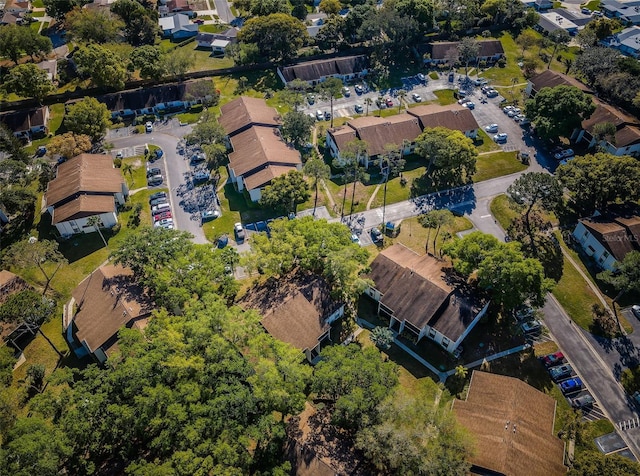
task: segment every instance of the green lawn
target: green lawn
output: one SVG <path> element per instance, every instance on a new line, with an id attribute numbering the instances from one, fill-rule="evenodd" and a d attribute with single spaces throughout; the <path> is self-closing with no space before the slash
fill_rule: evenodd
<path id="1" fill-rule="evenodd" d="M 437 97 L 440 105 L 445 105 L 452 104 L 456 102 L 454 95 L 454 90 L 448 89 L 444 89 L 440 90 L 433 91 Z"/>
<path id="2" fill-rule="evenodd" d="M 134 157 L 129 157 L 122 160 L 122 164 L 130 164 L 132 167 L 132 175 L 124 175 L 130 190 L 138 189 L 146 186 L 146 175 L 145 158 L 142 156 L 136 156 Z M 150 152 L 153 152 L 150 147 Z"/>
<path id="3" fill-rule="evenodd" d="M 45 11 L 35 11 L 31 13 L 31 16 L 35 18 L 42 17 L 46 16 L 45 15 Z"/>
<path id="4" fill-rule="evenodd" d="M 501 194 L 493 199 L 490 205 L 490 211 L 503 229 L 508 229 L 512 222 L 519 214 L 510 206 L 509 199 L 505 194 Z"/>
<path id="5" fill-rule="evenodd" d="M 599 10 L 600 4 L 600 0 L 590 0 L 590 1 L 580 6 L 590 9 L 591 11 L 598 10 Z"/>
<path id="6" fill-rule="evenodd" d="M 474 144 L 479 153 L 495 151 L 501 150 L 499 146 L 495 142 L 482 128 L 479 128 L 476 140 L 475 139 Z"/>
<path id="7" fill-rule="evenodd" d="M 177 114 L 176 118 L 177 117 L 181 123 L 192 124 L 197 123 L 200 118 L 202 114 L 202 110 L 198 112 L 189 112 L 185 113 Z"/>
<path id="8" fill-rule="evenodd" d="M 437 72 L 433 71 L 428 75 L 431 79 L 435 80 L 439 79 L 439 76 Z"/>
<path id="9" fill-rule="evenodd" d="M 39 32 L 41 27 L 44 26 L 38 21 L 34 22 L 29 24 L 29 28 L 30 28 L 36 32 Z"/>
<path id="10" fill-rule="evenodd" d="M 521 49 L 516 43 L 514 39 L 509 32 L 502 32 L 497 38 L 501 40 L 507 61 L 506 66 L 502 68 L 497 65 L 491 67 L 482 73 L 482 76 L 492 81 L 491 85 L 504 86 L 511 85 L 514 78 L 520 83 L 525 82 L 525 78 L 517 64 L 521 55 Z"/>
<path id="11" fill-rule="evenodd" d="M 210 50 L 198 49 L 194 48 L 193 50 L 195 55 L 195 63 L 189 72 L 196 71 L 228 68 L 234 65 L 233 59 L 226 57 L 213 57 Z M 191 42 L 183 48 L 193 48 L 193 44 Z"/>
<path id="12" fill-rule="evenodd" d="M 527 166 L 521 163 L 517 158 L 517 152 L 504 152 L 502 151 L 489 154 L 479 155 L 477 162 L 477 171 L 473 178 L 474 183 L 505 175 L 507 175 L 525 170 Z"/>
<path id="13" fill-rule="evenodd" d="M 218 33 L 226 30 L 227 26 L 219 24 L 204 24 L 199 26 L 198 31 L 202 32 L 211 33 Z"/>
<path id="14" fill-rule="evenodd" d="M 33 0 L 32 3 L 33 8 L 44 8 L 45 6 L 43 0 Z"/>

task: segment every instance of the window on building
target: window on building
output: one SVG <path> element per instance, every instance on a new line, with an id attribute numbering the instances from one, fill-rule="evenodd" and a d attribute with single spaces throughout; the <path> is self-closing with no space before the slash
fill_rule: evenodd
<path id="1" fill-rule="evenodd" d="M 442 345 L 445 349 L 446 348 L 449 346 L 450 342 L 448 338 L 444 337 L 442 340 Z"/>
<path id="2" fill-rule="evenodd" d="M 591 254 L 595 253 L 595 249 L 591 246 L 589 245 L 587 248 L 588 250 Z"/>
<path id="3" fill-rule="evenodd" d="M 604 260 L 609 258 L 608 257 L 611 255 L 609 253 L 605 251 L 602 256 L 603 261 Z"/>
<path id="4" fill-rule="evenodd" d="M 428 337 L 432 339 L 435 338 L 436 333 L 435 329 L 431 328 L 430 328 L 428 332 Z"/>

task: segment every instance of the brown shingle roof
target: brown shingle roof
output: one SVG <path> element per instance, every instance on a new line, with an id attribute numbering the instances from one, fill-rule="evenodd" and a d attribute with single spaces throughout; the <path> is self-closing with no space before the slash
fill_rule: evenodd
<path id="1" fill-rule="evenodd" d="M 244 182 L 248 190 L 252 190 L 263 186 L 270 183 L 274 179 L 291 171 L 296 169 L 295 167 L 289 166 L 265 165 L 263 169 L 246 176 Z"/>
<path id="2" fill-rule="evenodd" d="M 371 271 L 368 276 L 375 282 L 375 286 L 383 295 L 381 299 L 382 304 L 391 309 L 395 317 L 408 322 L 421 330 L 427 325 L 437 330 L 455 343 L 472 322 L 480 309 L 480 302 L 473 294 L 471 288 L 463 285 L 453 285 L 453 281 L 447 274 L 443 263 L 428 255 L 421 256 L 399 243 L 386 249 L 378 255 L 371 265 Z"/>
<path id="3" fill-rule="evenodd" d="M 12 132 L 19 132 L 28 131 L 32 128 L 42 126 L 46 126 L 45 119 L 46 115 L 45 110 L 46 106 L 43 107 L 25 111 L 20 111 L 12 112 L 0 115 L 0 122 L 4 123 Z"/>
<path id="4" fill-rule="evenodd" d="M 263 99 L 242 96 L 221 107 L 221 116 L 218 121 L 223 127 L 227 135 L 232 136 L 236 134 L 243 129 L 253 125 L 257 125 L 277 127 L 279 125 L 278 114 L 275 108 L 269 107 Z"/>
<path id="5" fill-rule="evenodd" d="M 640 128 L 638 127 L 626 125 L 616 131 L 615 136 L 615 147 L 625 147 L 634 144 L 638 143 L 640 140 Z"/>
<path id="6" fill-rule="evenodd" d="M 299 152 L 285 144 L 276 133 L 276 129 L 270 127 L 254 126 L 243 132 L 239 133 L 231 138 L 233 152 L 229 154 L 229 163 L 236 176 L 244 176 L 245 182 L 248 180 L 253 183 L 249 177 L 255 173 L 262 171 L 268 166 L 286 167 L 290 170 L 295 170 L 301 161 Z"/>
<path id="7" fill-rule="evenodd" d="M 585 85 L 576 79 L 572 77 L 548 69 L 530 79 L 534 91 L 539 91 L 545 87 L 550 87 L 552 88 L 560 85 L 577 87 L 585 93 L 593 94 L 593 91 L 591 90 Z"/>
<path id="8" fill-rule="evenodd" d="M 579 220 L 594 236 L 603 247 L 618 261 L 622 261 L 627 253 L 634 250 L 633 242 L 629 239 L 625 227 L 607 218 L 597 217 L 595 218 L 585 218 Z"/>
<path id="9" fill-rule="evenodd" d="M 407 113 L 419 118 L 422 129 L 429 128 L 442 127 L 453 130 L 458 130 L 464 132 L 470 131 L 478 129 L 478 124 L 471 111 L 467 108 L 457 104 L 443 106 L 442 105 L 424 105 L 409 109 Z"/>
<path id="10" fill-rule="evenodd" d="M 336 144 L 339 150 L 343 150 L 347 143 L 351 142 L 357 138 L 355 130 L 347 125 L 334 129 L 330 129 L 328 132 L 331 136 Z"/>
<path id="11" fill-rule="evenodd" d="M 594 97 L 596 108 L 591 116 L 582 122 L 582 128 L 593 134 L 593 129 L 596 124 L 605 123 L 611 123 L 616 126 L 615 143 L 615 147 L 624 147 L 634 143 L 640 140 L 640 120 L 626 112 L 602 101 Z"/>
<path id="12" fill-rule="evenodd" d="M 78 197 L 54 209 L 52 220 L 53 224 L 61 223 L 68 220 L 72 220 L 91 216 L 104 213 L 112 212 L 116 211 L 115 201 L 113 195 L 79 195 Z"/>
<path id="13" fill-rule="evenodd" d="M 331 298 L 329 286 L 323 278 L 303 272 L 299 272 L 279 279 L 270 278 L 264 283 L 249 290 L 245 296 L 239 301 L 239 305 L 245 309 L 256 309 L 263 317 L 261 323 L 272 336 L 278 339 L 289 343 L 302 350 L 313 348 L 318 344 L 318 340 L 330 327 L 325 319 L 331 315 L 342 305 Z"/>
<path id="14" fill-rule="evenodd" d="M 135 321 L 147 317 L 153 309 L 153 304 L 142 288 L 133 282 L 131 270 L 120 266 L 106 265 L 99 268 L 81 282 L 71 293 L 76 302 L 77 311 L 72 321 L 77 328 L 76 336 L 80 342 L 85 341 L 93 353 L 101 347 L 106 351 L 115 341 L 118 330 L 124 326 L 131 327 Z"/>
<path id="15" fill-rule="evenodd" d="M 417 118 L 405 113 L 384 118 L 378 117 L 363 117 L 352 120 L 348 122 L 348 126 L 353 129 L 358 137 L 367 143 L 367 152 L 369 156 L 375 156 L 385 152 L 385 145 L 390 144 L 401 146 L 404 140 L 412 142 L 420 135 L 421 129 Z"/>
<path id="16" fill-rule="evenodd" d="M 567 469 L 564 465 L 564 443 L 553 435 L 553 428 L 556 403 L 553 399 L 518 379 L 474 370 L 466 400 L 455 400 L 453 409 L 459 423 L 470 431 L 477 441 L 477 451 L 469 460 L 474 466 L 501 474 L 512 476 L 554 476 L 566 474 Z"/>
<path id="17" fill-rule="evenodd" d="M 504 56 L 504 50 L 500 40 L 483 40 L 478 42 L 479 48 L 478 57 L 491 57 L 499 54 Z M 435 42 L 429 44 L 431 55 L 431 59 L 436 60 L 441 60 L 446 58 L 446 55 L 449 50 L 458 48 L 459 42 Z"/>
<path id="18" fill-rule="evenodd" d="M 45 198 L 48 206 L 55 206 L 61 202 L 69 199 L 80 193 L 99 193 L 110 194 L 121 193 L 124 181 L 119 170 L 113 167 L 113 160 L 110 155 L 98 154 L 82 154 L 65 162 L 58 167 L 56 178 L 49 183 Z"/>
<path id="19" fill-rule="evenodd" d="M 351 56 L 312 61 L 285 67 L 280 70 L 287 83 L 295 79 L 299 79 L 305 81 L 315 81 L 324 78 L 336 75 L 345 75 L 359 73 L 366 69 L 368 64 L 368 58 L 364 55 Z"/>

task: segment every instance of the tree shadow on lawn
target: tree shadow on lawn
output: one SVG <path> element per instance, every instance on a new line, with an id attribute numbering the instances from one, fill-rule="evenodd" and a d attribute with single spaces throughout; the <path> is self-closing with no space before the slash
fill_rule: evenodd
<path id="1" fill-rule="evenodd" d="M 258 204 L 251 202 L 247 196 L 241 192 L 236 191 L 232 183 L 227 183 L 224 188 L 224 192 L 225 196 L 228 201 L 230 211 L 234 211 L 239 213 L 243 223 L 251 223 L 279 217 L 284 215 L 276 210 L 261 208 Z"/>

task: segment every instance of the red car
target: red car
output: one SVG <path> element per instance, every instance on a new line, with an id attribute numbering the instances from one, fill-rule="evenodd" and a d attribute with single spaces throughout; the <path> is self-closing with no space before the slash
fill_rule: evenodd
<path id="1" fill-rule="evenodd" d="M 169 211 L 159 214 L 154 216 L 154 222 L 156 222 L 164 219 L 168 219 L 172 218 L 172 213 Z"/>
<path id="2" fill-rule="evenodd" d="M 391 98 L 387 98 L 385 102 L 387 107 L 392 107 L 394 104 L 392 99 Z"/>
<path id="3" fill-rule="evenodd" d="M 562 352 L 559 351 L 552 354 L 546 355 L 540 358 L 542 362 L 547 368 L 559 365 L 564 362 L 564 356 Z"/>

